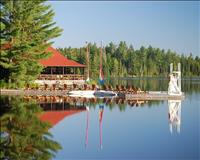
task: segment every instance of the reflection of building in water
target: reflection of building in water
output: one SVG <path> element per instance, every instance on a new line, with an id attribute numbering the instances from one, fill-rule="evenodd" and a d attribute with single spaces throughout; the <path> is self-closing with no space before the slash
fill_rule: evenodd
<path id="1" fill-rule="evenodd" d="M 35 97 L 27 96 L 23 98 L 28 101 L 29 101 L 34 98 L 43 110 L 42 114 L 39 115 L 40 120 L 43 121 L 48 122 L 53 126 L 54 126 L 65 118 L 81 112 L 84 111 L 85 111 L 84 101 L 80 101 L 78 102 L 74 99 L 69 99 L 68 97 L 50 96 L 37 96 Z"/>
<path id="2" fill-rule="evenodd" d="M 46 111 L 42 113 L 39 117 L 41 121 L 48 122 L 53 126 L 54 126 L 65 118 L 69 116 L 71 116 L 75 114 L 79 113 L 86 110 L 81 109 L 71 109 L 69 110 L 65 110 L 61 111 L 63 110 L 57 111 Z"/>
<path id="3" fill-rule="evenodd" d="M 179 100 L 168 100 L 169 112 L 168 111 L 169 125 L 170 131 L 172 134 L 174 128 L 176 131 L 176 132 L 180 133 L 181 117 L 181 101 Z"/>

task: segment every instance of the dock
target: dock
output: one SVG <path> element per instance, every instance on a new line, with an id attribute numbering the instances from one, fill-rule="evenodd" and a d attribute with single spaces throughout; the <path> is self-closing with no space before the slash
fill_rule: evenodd
<path id="1" fill-rule="evenodd" d="M 119 98 L 123 98 L 126 100 L 183 100 L 185 97 L 184 93 L 181 95 L 170 95 L 165 91 L 147 91 L 149 92 L 144 92 L 135 94 L 127 93 L 120 93 L 119 91 L 118 96 Z M 47 96 L 68 96 L 68 92 L 70 91 L 64 90 L 57 90 L 53 91 L 47 90 L 1 90 L 1 95 L 5 95 L 14 96 L 18 95 L 27 96 L 42 96 L 40 95 Z"/>
<path id="2" fill-rule="evenodd" d="M 1 95 L 14 96 L 20 95 L 23 96 L 38 96 L 42 95 L 47 96 L 67 96 L 69 91 L 67 90 L 51 90 L 53 91 L 49 90 L 34 90 L 36 89 L 25 90 L 21 89 L 23 90 L 18 89 L 20 90 L 8 89 L 2 89 L 1 91 Z"/>

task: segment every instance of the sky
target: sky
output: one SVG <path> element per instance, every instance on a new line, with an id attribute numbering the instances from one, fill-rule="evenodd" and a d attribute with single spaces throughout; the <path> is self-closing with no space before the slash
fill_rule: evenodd
<path id="1" fill-rule="evenodd" d="M 142 46 L 146 47 L 150 46 L 166 50 L 169 49 L 178 53 L 179 54 L 189 55 L 191 53 L 195 56 L 200 56 L 200 43 L 199 39 L 200 35 L 200 2 L 196 1 L 181 2 L 181 1 L 174 2 L 148 1 L 73 1 L 49 1 L 55 13 L 54 21 L 56 22 L 56 25 L 63 29 L 62 35 L 54 39 L 53 47 L 82 47 L 86 45 L 86 41 L 93 43 L 95 42 L 99 47 L 102 40 L 104 45 L 106 45 L 112 41 L 117 45 L 121 41 L 126 41 L 128 45 L 132 44 L 135 49 L 138 49 Z"/>

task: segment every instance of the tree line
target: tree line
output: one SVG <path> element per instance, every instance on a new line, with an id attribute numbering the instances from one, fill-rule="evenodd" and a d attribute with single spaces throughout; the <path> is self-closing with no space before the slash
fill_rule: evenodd
<path id="1" fill-rule="evenodd" d="M 191 54 L 187 56 L 178 54 L 170 50 L 166 50 L 157 48 L 153 48 L 152 46 L 147 47 L 141 46 L 140 49 L 134 49 L 133 45 L 128 46 L 125 41 L 122 41 L 117 45 L 111 42 L 103 48 L 103 72 L 106 77 L 120 77 L 131 76 L 129 77 L 139 76 L 141 77 L 146 76 L 150 77 L 155 76 L 168 76 L 169 72 L 169 67 L 170 63 L 174 63 L 175 67 L 180 61 L 181 65 L 182 76 L 190 77 L 191 76 L 200 76 L 200 58 L 197 56 L 195 57 Z M 90 58 L 89 60 L 90 74 L 91 77 L 96 78 L 99 76 L 100 50 L 96 43 L 90 43 L 85 47 L 77 48 L 70 48 L 72 47 L 64 48 L 58 48 L 59 51 L 68 58 L 77 61 L 81 63 L 86 64 L 86 49 L 87 46 L 89 48 L 89 52 Z"/>

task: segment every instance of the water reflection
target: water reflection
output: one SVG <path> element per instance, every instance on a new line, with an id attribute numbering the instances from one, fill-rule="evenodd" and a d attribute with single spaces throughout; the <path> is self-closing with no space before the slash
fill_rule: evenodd
<path id="1" fill-rule="evenodd" d="M 36 100 L 39 105 L 45 110 L 43 111 L 50 110 L 63 110 L 71 108 L 85 108 L 85 105 L 89 105 L 91 107 L 96 107 L 96 104 L 103 104 L 107 105 L 111 110 L 113 106 L 117 107 L 121 110 L 119 111 L 125 111 L 127 104 L 131 107 L 135 107 L 142 106 L 147 103 L 151 104 L 158 104 L 163 101 L 157 101 L 137 100 L 134 99 L 132 100 L 127 100 L 123 98 L 119 97 L 109 98 L 111 97 L 99 98 L 89 98 L 79 97 L 59 96 L 24 96 L 24 98 L 27 102 L 32 99 Z"/>
<path id="2" fill-rule="evenodd" d="M 148 110 L 137 109 L 144 107 L 160 106 L 159 103 L 166 103 L 163 101 L 153 101 L 131 100 L 126 100 L 122 98 L 104 98 L 100 99 L 94 98 L 86 99 L 88 98 L 81 98 L 54 96 L 25 96 L 23 99 L 9 98 L 4 102 L 4 114 L 1 115 L 1 121 L 2 127 L 1 138 L 2 158 L 10 157 L 13 159 L 24 159 L 24 157 L 43 157 L 47 156 L 49 157 L 53 156 L 52 153 L 61 147 L 57 142 L 51 140 L 48 136 L 50 127 L 55 127 L 59 123 L 65 122 L 64 119 L 69 116 L 75 115 L 79 117 L 78 113 L 85 112 L 84 117 L 84 132 L 82 137 L 88 152 L 96 147 L 88 148 L 88 145 L 95 145 L 92 138 L 89 144 L 89 131 L 93 132 L 93 129 L 98 130 L 95 135 L 99 135 L 99 141 L 94 141 L 99 145 L 98 149 L 103 149 L 103 137 L 103 133 L 105 134 L 105 141 L 108 136 L 106 135 L 108 128 L 107 123 L 104 123 L 105 130 L 103 131 L 103 119 L 107 121 L 107 118 L 112 115 L 105 117 L 105 111 L 111 111 L 115 106 L 121 113 L 131 109 L 133 115 L 134 114 L 139 111 L 141 112 L 137 114 L 142 114 Z M 164 119 L 169 122 L 169 129 L 171 133 L 175 132 L 180 133 L 181 117 L 181 101 L 173 100 L 168 100 L 168 118 Z M 108 142 L 104 141 L 105 144 L 107 148 Z M 92 126 L 89 125 L 90 121 L 92 121 Z M 112 110 L 117 114 L 116 109 Z M 13 150 L 13 145 L 17 149 Z M 111 113 L 106 112 L 108 116 Z M 106 151 L 102 150 L 102 154 Z M 135 117 L 137 121 L 137 116 L 130 117 Z M 51 126 L 46 123 L 47 121 Z"/>
<path id="3" fill-rule="evenodd" d="M 1 107 L 5 112 L 1 113 L 0 121 L 1 123 L 1 145 L 0 147 L 1 153 L 0 155 L 1 159 L 51 159 L 55 154 L 57 150 L 61 149 L 61 147 L 56 141 L 52 140 L 52 137 L 49 131 L 50 125 L 41 121 L 37 116 L 41 113 L 41 109 L 34 101 L 24 102 L 22 98 L 16 97 L 18 98 L 10 97 L 1 97 Z"/>
<path id="4" fill-rule="evenodd" d="M 167 78 L 163 78 L 153 77 L 151 78 L 147 77 L 139 78 L 135 77 L 137 78 L 115 78 L 111 79 L 110 83 L 112 86 L 116 86 L 117 84 L 121 84 L 125 86 L 128 85 L 133 85 L 140 88 L 145 91 L 167 91 L 168 89 L 168 85 L 169 79 Z M 197 78 L 182 78 L 181 85 L 181 87 L 183 92 L 187 92 L 187 94 L 190 94 L 194 92 L 199 93 L 200 91 L 200 85 L 199 80 L 200 82 L 200 77 L 195 77 Z"/>
<path id="5" fill-rule="evenodd" d="M 35 99 L 40 106 L 45 112 L 41 114 L 40 119 L 43 121 L 49 122 L 52 126 L 56 125 L 59 122 L 66 117 L 86 110 L 86 114 L 87 118 L 86 126 L 85 147 L 87 148 L 88 144 L 88 140 L 89 120 L 89 112 L 91 107 L 97 108 L 95 107 L 99 104 L 99 122 L 100 144 L 100 148 L 102 148 L 102 122 L 104 107 L 104 105 L 108 106 L 112 111 L 113 106 L 118 106 L 119 110 L 124 112 L 127 106 L 127 105 L 131 107 L 141 107 L 145 104 L 148 103 L 147 107 L 151 107 L 153 103 L 154 104 L 158 105 L 164 101 L 156 101 L 134 100 L 126 100 L 123 98 L 104 98 L 102 99 L 94 98 L 72 97 L 50 96 L 26 96 L 25 99 L 29 101 L 31 99 Z M 169 112 L 168 110 L 169 126 L 170 132 L 172 133 L 175 131 L 180 134 L 181 116 L 181 100 L 168 100 L 168 104 Z"/>
<path id="6" fill-rule="evenodd" d="M 87 149 L 88 143 L 88 136 L 89 122 L 89 106 L 86 106 L 86 109 L 87 113 L 86 111 L 87 116 L 86 127 L 86 131 L 85 142 L 85 146 Z"/>
<path id="7" fill-rule="evenodd" d="M 100 138 L 100 148 L 102 149 L 103 148 L 102 141 L 102 121 L 103 117 L 104 105 L 99 105 L 99 130 L 100 134 L 99 132 Z"/>
<path id="8" fill-rule="evenodd" d="M 99 105 L 99 113 L 98 111 L 99 117 L 98 115 L 99 119 L 99 139 L 100 149 L 103 149 L 102 138 L 102 122 L 104 109 L 104 105 L 100 104 L 102 105 Z M 85 142 L 85 146 L 87 149 L 88 143 L 88 137 L 89 123 L 89 109 L 90 111 L 89 106 L 86 106 L 86 112 L 87 110 L 86 114 L 87 118 L 86 119 L 86 129 Z"/>
<path id="9" fill-rule="evenodd" d="M 175 132 L 180 133 L 181 119 L 181 100 L 168 100 L 168 104 L 169 110 L 168 114 L 169 120 L 169 128 L 171 133 L 173 133 L 173 130 L 175 130 Z"/>

